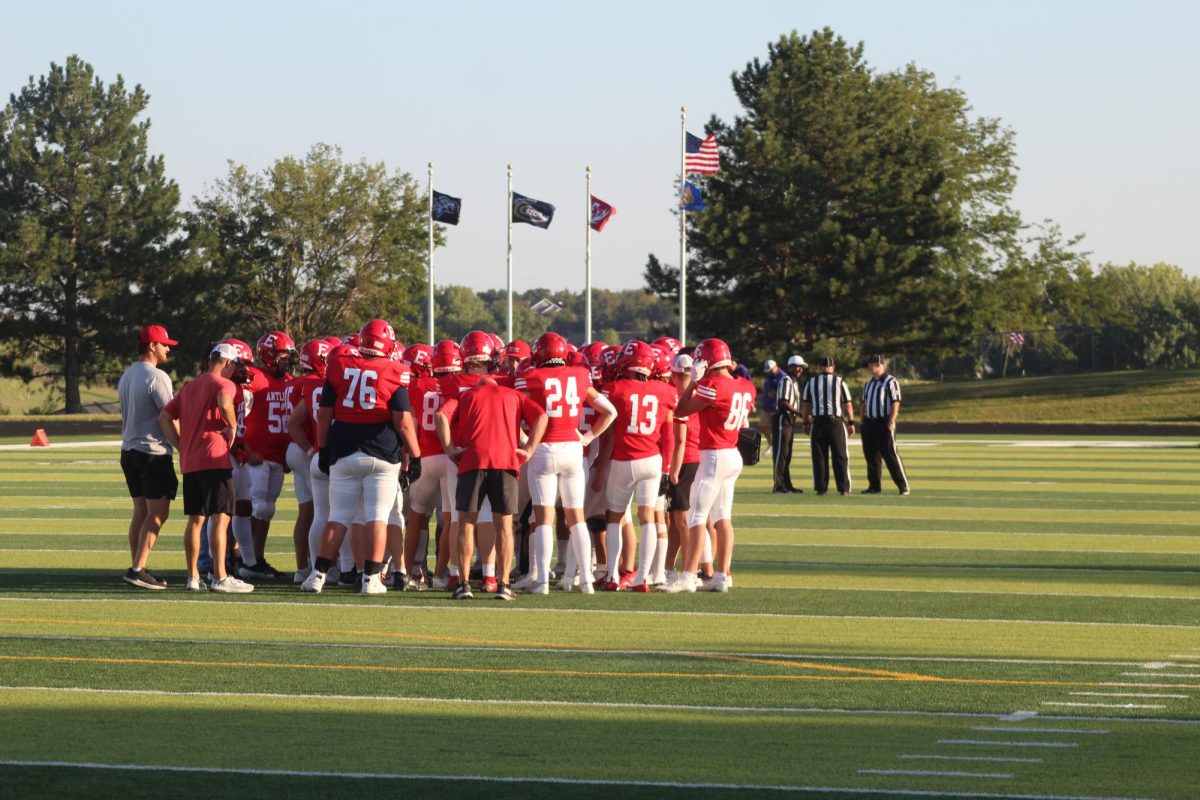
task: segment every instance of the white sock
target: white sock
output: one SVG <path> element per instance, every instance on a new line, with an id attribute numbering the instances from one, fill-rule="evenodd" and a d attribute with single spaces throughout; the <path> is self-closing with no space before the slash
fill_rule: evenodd
<path id="1" fill-rule="evenodd" d="M 659 537 L 654 555 L 654 562 L 653 569 L 651 573 L 652 576 L 660 576 L 664 575 L 668 545 L 668 541 L 666 537 Z"/>
<path id="2" fill-rule="evenodd" d="M 633 585 L 646 582 L 653 561 L 658 542 L 656 523 L 641 524 L 641 537 L 639 555 L 639 561 L 636 575 L 633 581 Z"/>
<path id="3" fill-rule="evenodd" d="M 592 550 L 591 535 L 586 522 L 581 522 L 572 526 L 570 530 L 569 544 L 580 574 L 581 582 L 593 582 L 594 578 L 592 571 Z M 572 570 L 567 572 L 568 579 L 572 578 Z"/>
<path id="4" fill-rule="evenodd" d="M 234 515 L 231 526 L 233 535 L 238 546 L 240 555 L 244 564 L 248 566 L 253 566 L 258 562 L 255 554 L 250 517 L 243 517 Z"/>
<path id="5" fill-rule="evenodd" d="M 458 566 L 454 565 L 449 565 L 448 570 L 450 576 L 455 577 L 459 577 L 460 575 Z"/>
<path id="6" fill-rule="evenodd" d="M 482 564 L 481 568 L 483 577 L 496 577 L 496 571 L 494 562 Z"/>
<path id="7" fill-rule="evenodd" d="M 531 530 L 526 538 L 527 544 L 527 553 L 528 575 L 536 578 L 538 574 L 536 561 L 537 543 L 536 528 Z"/>
<path id="8" fill-rule="evenodd" d="M 620 523 L 608 523 L 605 540 L 607 553 L 606 571 L 609 580 L 616 581 L 619 577 L 619 568 L 622 536 Z"/>
<path id="9" fill-rule="evenodd" d="M 347 530 L 341 543 L 338 555 L 339 571 L 344 574 L 348 574 L 355 570 L 356 566 L 351 539 L 351 532 Z"/>
<path id="10" fill-rule="evenodd" d="M 711 539 L 706 530 L 703 536 L 703 542 L 701 562 L 706 564 L 711 563 L 713 557 Z"/>
<path id="11" fill-rule="evenodd" d="M 549 525 L 537 525 L 534 530 L 531 537 L 534 541 L 534 556 L 531 562 L 531 571 L 536 573 L 538 583 L 546 583 L 549 579 L 550 560 L 554 541 L 553 534 L 553 527 Z"/>

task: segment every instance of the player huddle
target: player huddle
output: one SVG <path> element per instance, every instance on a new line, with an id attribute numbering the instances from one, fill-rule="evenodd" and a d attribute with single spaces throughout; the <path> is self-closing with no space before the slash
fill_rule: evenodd
<path id="1" fill-rule="evenodd" d="M 743 465 L 738 443 L 755 407 L 755 387 L 732 373 L 735 363 L 722 340 L 704 339 L 690 355 L 675 338 L 575 347 L 557 333 L 545 332 L 531 345 L 474 330 L 461 341 L 403 347 L 384 320 L 373 320 L 352 336 L 312 340 L 299 349 L 283 331 L 262 336 L 254 353 L 242 340 L 224 341 L 237 355 L 233 373 L 237 427 L 231 454 L 236 507 L 227 570 L 253 582 L 283 577 L 264 557 L 265 544 L 287 471 L 293 474 L 299 515 L 292 535 L 297 568 L 293 578 L 303 591 L 318 592 L 335 583 L 369 594 L 428 588 L 449 590 L 455 599 L 470 599 L 473 589 L 509 600 L 515 591 L 546 595 L 553 584 L 566 591 L 728 591 L 734 536 L 732 510 L 734 487 Z"/>

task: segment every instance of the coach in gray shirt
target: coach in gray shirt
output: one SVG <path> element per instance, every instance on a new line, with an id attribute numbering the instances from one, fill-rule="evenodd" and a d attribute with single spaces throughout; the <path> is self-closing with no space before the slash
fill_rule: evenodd
<path id="1" fill-rule="evenodd" d="M 122 448 L 120 462 L 133 504 L 133 512 L 128 531 L 132 565 L 122 578 L 129 584 L 146 589 L 166 589 L 166 582 L 146 570 L 149 554 L 168 515 L 170 501 L 176 497 L 178 483 L 172 459 L 172 447 L 164 436 L 158 422 L 159 411 L 173 398 L 171 378 L 158 367 L 168 360 L 170 348 L 179 343 L 168 337 L 166 329 L 158 325 L 149 325 L 142 329 L 139 338 L 139 359 L 122 374 L 118 387 L 122 419 Z"/>

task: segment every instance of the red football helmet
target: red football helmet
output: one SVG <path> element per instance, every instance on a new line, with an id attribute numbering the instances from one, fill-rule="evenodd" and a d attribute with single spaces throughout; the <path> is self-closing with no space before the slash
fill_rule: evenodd
<path id="1" fill-rule="evenodd" d="M 661 347 L 669 352 L 673 356 L 683 349 L 683 345 L 679 340 L 669 336 L 661 336 L 652 343 L 654 347 Z"/>
<path id="2" fill-rule="evenodd" d="M 433 374 L 461 372 L 463 361 L 460 346 L 451 340 L 442 340 L 434 347 L 431 361 Z"/>
<path id="3" fill-rule="evenodd" d="M 522 376 L 531 369 L 533 368 L 533 364 L 530 358 L 526 357 L 521 360 L 516 367 L 515 374 L 518 376 Z"/>
<path id="4" fill-rule="evenodd" d="M 294 363 L 297 354 L 295 342 L 287 333 L 280 331 L 271 331 L 260 338 L 256 347 L 258 359 L 265 367 L 273 368 L 281 358 L 285 358 Z"/>
<path id="5" fill-rule="evenodd" d="M 333 366 L 338 359 L 343 358 L 359 358 L 361 355 L 356 346 L 348 344 L 339 344 L 331 348 L 326 358 L 327 372 L 329 367 Z"/>
<path id="6" fill-rule="evenodd" d="M 404 360 L 414 372 L 424 375 L 428 375 L 432 373 L 433 356 L 434 352 L 433 348 L 427 345 L 418 343 L 410 346 L 404 351 Z"/>
<path id="7" fill-rule="evenodd" d="M 604 342 L 593 342 L 584 345 L 580 351 L 583 356 L 591 366 L 600 366 L 602 363 L 603 353 L 607 346 Z"/>
<path id="8" fill-rule="evenodd" d="M 379 358 L 389 358 L 397 345 L 394 329 L 387 321 L 380 319 L 374 319 L 363 325 L 359 333 L 358 349 L 364 356 Z"/>
<path id="9" fill-rule="evenodd" d="M 334 336 L 326 336 L 323 340 L 329 344 L 331 348 L 336 346 L 342 343 L 341 337 Z"/>
<path id="10" fill-rule="evenodd" d="M 671 365 L 674 358 L 674 354 L 664 347 L 659 345 L 651 345 L 657 355 L 657 362 L 653 373 L 656 377 L 663 378 L 669 378 L 671 371 Z"/>
<path id="11" fill-rule="evenodd" d="M 357 348 L 360 342 L 360 334 L 356 332 L 348 335 L 341 338 L 340 343 L 346 345 Z"/>
<path id="12" fill-rule="evenodd" d="M 619 372 L 628 371 L 647 376 L 651 375 L 655 370 L 658 360 L 658 352 L 648 344 L 639 340 L 631 340 L 621 348 L 617 363 Z"/>
<path id="13" fill-rule="evenodd" d="M 236 368 L 232 378 L 237 383 L 248 385 L 251 381 L 248 368 L 254 361 L 254 353 L 246 342 L 236 339 L 228 339 L 221 342 L 233 346 L 237 352 Z"/>
<path id="14" fill-rule="evenodd" d="M 540 335 L 533 345 L 531 359 L 539 367 L 552 362 L 565 363 L 569 351 L 566 339 L 556 332 L 549 331 Z"/>
<path id="15" fill-rule="evenodd" d="M 395 347 L 390 355 L 390 360 L 398 362 L 403 360 L 406 352 L 405 346 L 397 340 Z"/>
<path id="16" fill-rule="evenodd" d="M 531 351 L 529 344 L 522 340 L 517 339 L 509 343 L 504 349 L 504 356 L 506 359 L 515 358 L 519 361 L 530 357 Z"/>
<path id="17" fill-rule="evenodd" d="M 582 353 L 577 350 L 568 352 L 565 362 L 567 366 L 588 368 L 589 366 L 588 362 Z"/>
<path id="18" fill-rule="evenodd" d="M 730 349 L 724 341 L 716 338 L 709 338 L 701 341 L 694 350 L 694 360 L 705 360 L 709 369 L 734 366 Z"/>
<path id="19" fill-rule="evenodd" d="M 301 348 L 299 358 L 299 365 L 302 371 L 314 373 L 323 378 L 328 356 L 331 346 L 326 339 L 316 339 L 308 342 Z"/>
<path id="20" fill-rule="evenodd" d="M 496 346 L 491 334 L 476 330 L 469 333 L 464 337 L 460 345 L 462 360 L 465 363 L 480 361 L 490 361 L 496 351 Z"/>

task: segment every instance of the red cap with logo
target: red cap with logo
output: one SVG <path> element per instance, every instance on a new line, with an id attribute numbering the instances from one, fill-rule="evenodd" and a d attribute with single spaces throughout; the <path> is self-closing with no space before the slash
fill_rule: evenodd
<path id="1" fill-rule="evenodd" d="M 142 329 L 139 336 L 139 340 L 141 344 L 162 343 L 170 346 L 174 346 L 179 343 L 169 337 L 165 328 L 160 325 L 148 325 Z"/>

